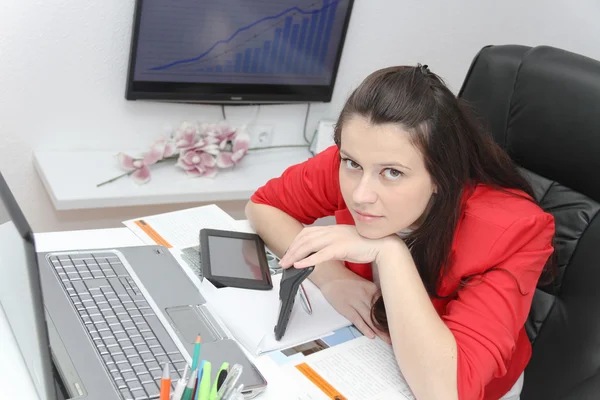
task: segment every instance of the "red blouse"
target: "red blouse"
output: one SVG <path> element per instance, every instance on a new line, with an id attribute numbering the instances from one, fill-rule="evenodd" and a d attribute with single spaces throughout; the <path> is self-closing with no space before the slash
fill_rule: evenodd
<path id="1" fill-rule="evenodd" d="M 529 200 L 480 185 L 463 196 L 463 211 L 455 233 L 448 275 L 443 278 L 439 290 L 440 295 L 450 294 L 457 288 L 461 278 L 486 271 L 493 267 L 499 268 L 487 272 L 474 284 L 465 286 L 453 299 L 431 299 L 438 313 L 455 337 L 458 354 L 458 393 L 460 399 L 499 399 L 512 387 L 525 368 L 531 356 L 531 346 L 524 328 L 538 279 L 548 258 L 553 251 L 552 240 L 555 230 L 553 217 Z M 339 182 L 340 155 L 335 145 L 305 162 L 291 167 L 256 191 L 251 198 L 254 203 L 265 204 L 278 208 L 304 224 L 311 224 L 318 218 L 334 215 L 338 224 L 355 224 L 342 198 Z M 372 265 L 346 263 L 347 267 L 364 278 L 372 280 Z"/>

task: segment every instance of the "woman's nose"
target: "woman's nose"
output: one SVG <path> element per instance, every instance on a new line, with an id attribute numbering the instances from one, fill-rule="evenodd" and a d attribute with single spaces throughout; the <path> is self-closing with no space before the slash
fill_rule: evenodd
<path id="1" fill-rule="evenodd" d="M 353 201 L 358 204 L 369 204 L 377 202 L 377 194 L 373 187 L 373 182 L 370 181 L 370 179 L 363 176 L 356 187 L 353 192 Z"/>

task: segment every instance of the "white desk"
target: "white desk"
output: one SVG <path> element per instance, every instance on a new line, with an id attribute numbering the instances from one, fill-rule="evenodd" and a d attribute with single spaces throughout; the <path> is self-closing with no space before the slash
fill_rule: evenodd
<path id="1" fill-rule="evenodd" d="M 0 308 L 0 397 L 3 399 L 40 400 L 36 393 L 32 382 L 14 337 L 8 325 L 4 311 Z M 38 251 L 54 251 L 76 249 L 142 245 L 142 241 L 126 228 L 108 229 L 44 233 L 35 235 L 36 242 Z M 268 382 L 267 390 L 256 399 L 260 400 L 289 399 L 294 397 L 289 391 L 289 387 L 280 373 L 277 365 L 267 356 L 257 357 L 252 359 Z"/>

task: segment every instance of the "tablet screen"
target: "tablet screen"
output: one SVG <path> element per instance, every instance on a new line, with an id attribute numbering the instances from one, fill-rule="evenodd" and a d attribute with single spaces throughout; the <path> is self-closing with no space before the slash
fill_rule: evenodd
<path id="1" fill-rule="evenodd" d="M 270 274 L 269 267 L 265 251 L 265 244 L 257 234 L 213 229 L 200 229 L 200 249 L 202 269 L 202 276 L 212 283 L 216 288 L 232 287 L 261 290 L 271 290 L 273 286 Z"/>
<path id="2" fill-rule="evenodd" d="M 209 240 L 211 273 L 216 276 L 258 280 L 263 280 L 256 241 L 255 240 L 215 236 L 209 236 Z"/>

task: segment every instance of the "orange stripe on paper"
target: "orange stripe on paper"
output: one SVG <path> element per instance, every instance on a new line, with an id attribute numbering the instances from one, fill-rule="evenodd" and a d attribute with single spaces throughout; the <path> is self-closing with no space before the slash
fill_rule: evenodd
<path id="1" fill-rule="evenodd" d="M 348 400 L 312 368 L 305 363 L 296 365 L 296 368 L 305 376 L 327 396 L 333 400 Z"/>
<path id="2" fill-rule="evenodd" d="M 169 243 L 160 235 L 149 225 L 145 221 L 141 220 L 135 220 L 135 224 L 151 238 L 156 244 L 164 246 L 168 248 L 174 247 Z"/>

